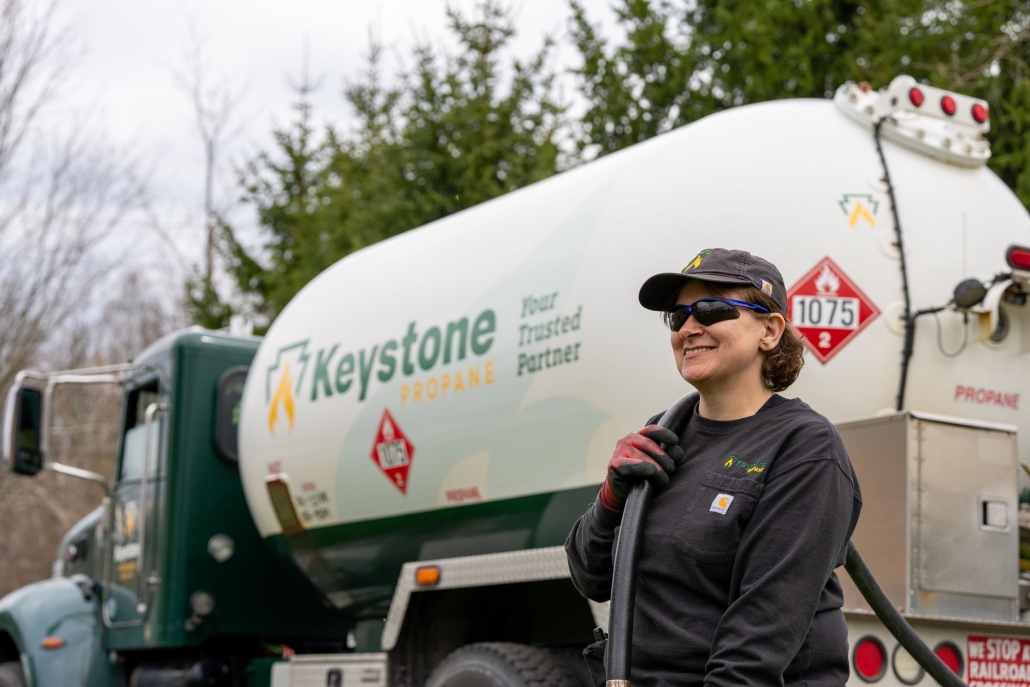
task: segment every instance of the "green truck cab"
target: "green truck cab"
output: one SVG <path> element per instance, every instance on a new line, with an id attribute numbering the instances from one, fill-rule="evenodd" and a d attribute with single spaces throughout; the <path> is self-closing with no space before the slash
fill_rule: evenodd
<path id="1" fill-rule="evenodd" d="M 208 331 L 188 330 L 162 338 L 123 369 L 44 376 L 20 375 L 7 404 L 5 451 L 11 471 L 32 475 L 45 465 L 50 394 L 57 384 L 114 382 L 123 388 L 118 455 L 111 481 L 64 465 L 51 468 L 101 482 L 107 492 L 102 505 L 73 527 L 62 539 L 52 578 L 23 588 L 0 600 L 0 686 L 62 687 L 124 684 L 145 685 L 268 685 L 270 663 L 292 651 L 342 651 L 353 621 L 330 604 L 305 577 L 279 561 L 250 518 L 239 476 L 235 451 L 239 399 L 248 366 L 260 340 L 227 336 Z"/>

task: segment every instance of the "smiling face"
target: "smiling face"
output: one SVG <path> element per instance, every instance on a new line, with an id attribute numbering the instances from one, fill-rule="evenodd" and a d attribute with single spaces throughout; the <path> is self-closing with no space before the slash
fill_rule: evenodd
<path id="1" fill-rule="evenodd" d="M 718 387 L 725 390 L 737 388 L 751 388 L 756 384 L 764 386 L 762 374 L 763 353 L 776 347 L 782 333 L 782 316 L 778 314 L 756 316 L 747 310 L 740 310 L 739 318 L 702 326 L 692 315 L 678 332 L 671 332 L 671 341 L 679 374 L 704 396 L 708 390 Z M 731 287 L 714 294 L 699 281 L 689 281 L 680 292 L 677 300 L 678 304 L 691 305 L 697 301 L 715 295 L 743 300 L 748 300 Z"/>

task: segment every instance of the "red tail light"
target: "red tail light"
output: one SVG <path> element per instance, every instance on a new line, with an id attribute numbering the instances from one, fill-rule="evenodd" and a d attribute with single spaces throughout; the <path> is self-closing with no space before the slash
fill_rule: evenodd
<path id="1" fill-rule="evenodd" d="M 1027 248 L 1013 245 L 1008 248 L 1006 255 L 1007 262 L 1011 268 L 1030 271 L 1030 248 Z"/>
<path id="2" fill-rule="evenodd" d="M 880 640 L 872 636 L 866 636 L 859 640 L 855 646 L 852 658 L 855 671 L 861 680 L 868 682 L 874 682 L 880 680 L 886 672 L 887 664 L 886 650 Z"/>
<path id="3" fill-rule="evenodd" d="M 923 92 L 917 87 L 912 87 L 909 91 L 908 95 L 911 103 L 916 107 L 921 107 L 925 100 Z"/>
<path id="4" fill-rule="evenodd" d="M 944 641 L 937 645 L 933 652 L 956 674 L 961 676 L 963 671 L 963 661 L 960 649 L 950 642 Z"/>
<path id="5" fill-rule="evenodd" d="M 973 105 L 971 113 L 974 120 L 978 123 L 982 124 L 987 121 L 989 114 L 988 109 L 979 103 L 978 103 Z"/>
<path id="6" fill-rule="evenodd" d="M 957 106 L 955 100 L 950 96 L 946 95 L 941 98 L 941 107 L 944 113 L 949 116 L 953 116 L 957 110 Z"/>

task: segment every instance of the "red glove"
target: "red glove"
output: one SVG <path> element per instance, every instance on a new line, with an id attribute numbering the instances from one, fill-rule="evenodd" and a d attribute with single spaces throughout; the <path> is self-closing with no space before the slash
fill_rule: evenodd
<path id="1" fill-rule="evenodd" d="M 677 435 L 670 430 L 656 425 L 651 425 L 619 440 L 608 465 L 607 475 L 600 493 L 601 503 L 612 510 L 622 510 L 633 483 L 644 478 L 658 486 L 663 486 L 669 482 L 669 475 L 683 459 L 684 455 Z M 663 450 L 661 443 L 670 448 Z"/>

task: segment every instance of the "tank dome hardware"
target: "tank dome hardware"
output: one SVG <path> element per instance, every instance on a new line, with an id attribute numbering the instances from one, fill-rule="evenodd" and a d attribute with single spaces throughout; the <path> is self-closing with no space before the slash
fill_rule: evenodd
<path id="1" fill-rule="evenodd" d="M 883 137 L 907 148 L 945 162 L 968 168 L 981 167 L 990 157 L 990 143 L 982 136 L 990 130 L 989 111 L 986 101 L 918 83 L 912 76 L 903 75 L 895 78 L 887 88 L 877 91 L 870 89 L 867 84 L 846 83 L 837 90 L 834 101 L 838 108 L 854 120 L 867 127 L 872 127 L 885 118 L 888 125 L 883 127 Z"/>
<path id="2" fill-rule="evenodd" d="M 953 294 L 953 302 L 956 308 L 961 309 L 967 309 L 975 306 L 981 303 L 987 295 L 988 289 L 980 280 L 974 278 L 961 281 L 955 288 Z"/>
<path id="3" fill-rule="evenodd" d="M 1011 245 L 1006 252 L 1006 261 L 1012 270 L 1019 270 L 1028 273 L 1024 276 L 1030 278 L 1030 248 L 1015 245 Z"/>
<path id="4" fill-rule="evenodd" d="M 1002 299 L 1004 303 L 1018 307 L 1022 307 L 1026 305 L 1028 295 L 1024 285 L 1017 281 L 1012 281 L 1003 294 Z"/>

